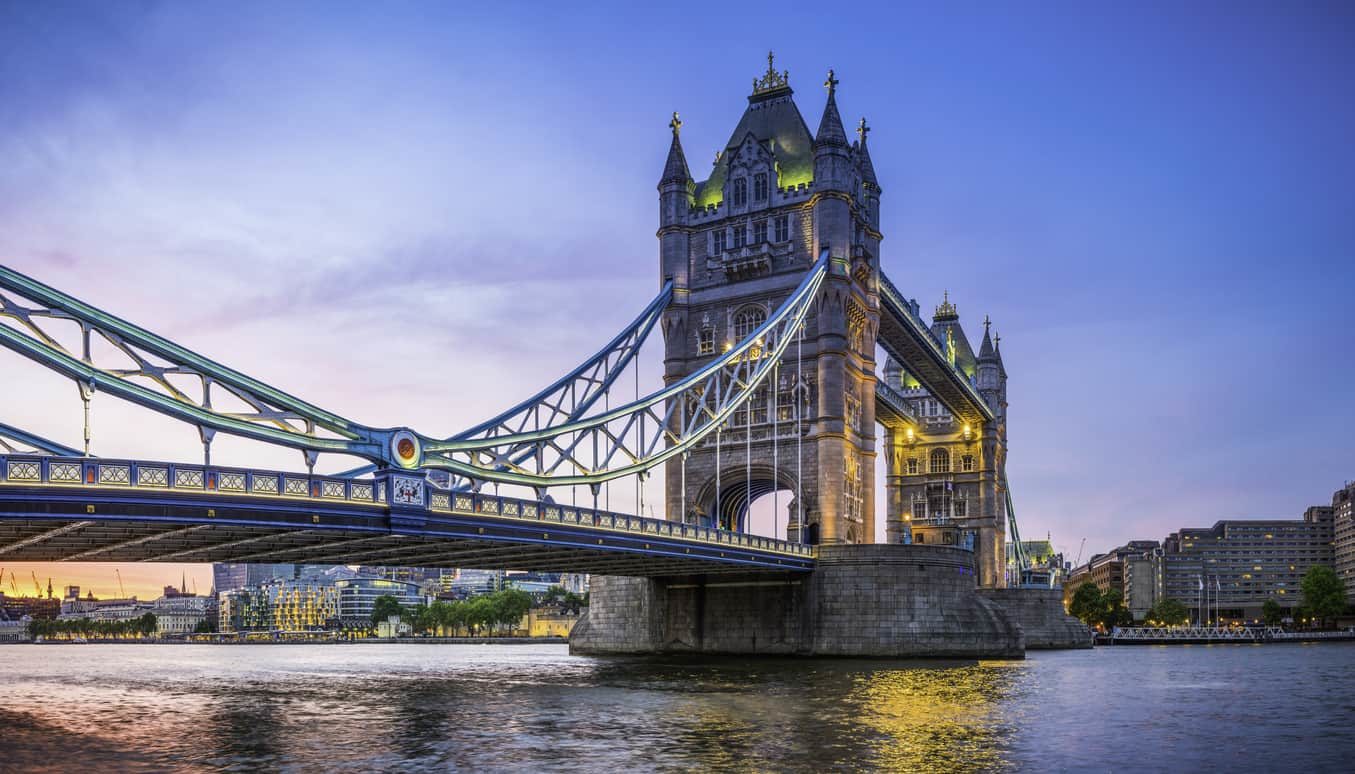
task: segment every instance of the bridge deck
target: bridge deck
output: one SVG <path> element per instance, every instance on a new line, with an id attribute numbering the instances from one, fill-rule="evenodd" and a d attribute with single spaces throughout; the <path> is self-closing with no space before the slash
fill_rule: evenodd
<path id="1" fill-rule="evenodd" d="M 359 564 L 581 572 L 604 575 L 656 576 L 670 574 L 810 570 L 814 564 L 813 548 L 773 539 L 584 508 L 422 487 L 417 506 L 389 506 L 384 483 L 265 471 L 101 459 L 0 455 L 0 558 L 15 561 L 101 561 Z"/>
<path id="2" fill-rule="evenodd" d="M 930 393 L 944 404 L 962 422 L 977 427 L 995 418 L 992 411 L 963 373 L 949 362 L 924 322 L 912 314 L 904 297 L 882 273 L 880 279 L 881 312 L 878 342 L 887 353 L 906 368 Z"/>

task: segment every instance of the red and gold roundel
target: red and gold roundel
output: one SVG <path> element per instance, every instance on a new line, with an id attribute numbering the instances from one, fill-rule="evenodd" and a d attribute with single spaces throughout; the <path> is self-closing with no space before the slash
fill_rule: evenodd
<path id="1" fill-rule="evenodd" d="M 407 430 L 401 430 L 392 437 L 390 447 L 394 457 L 394 462 L 398 465 L 405 468 L 416 468 L 420 463 L 421 448 L 417 437 L 411 432 Z"/>

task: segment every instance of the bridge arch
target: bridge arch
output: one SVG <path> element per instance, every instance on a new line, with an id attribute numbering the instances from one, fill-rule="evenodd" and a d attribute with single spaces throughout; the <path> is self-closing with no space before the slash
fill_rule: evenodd
<path id="1" fill-rule="evenodd" d="M 794 500 L 798 485 L 792 470 L 775 470 L 768 464 L 741 465 L 734 463 L 731 468 L 721 472 L 718 482 L 713 474 L 697 491 L 694 503 L 698 513 L 704 519 L 716 518 L 715 525 L 738 532 L 748 532 L 750 509 L 759 499 L 778 491 L 785 495 L 779 507 L 788 507 Z M 776 514 L 775 519 L 781 519 L 783 514 Z"/>

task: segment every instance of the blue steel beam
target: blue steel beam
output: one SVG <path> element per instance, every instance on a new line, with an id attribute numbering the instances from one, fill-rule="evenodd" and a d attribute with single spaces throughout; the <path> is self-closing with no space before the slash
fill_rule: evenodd
<path id="1" fill-rule="evenodd" d="M 0 422 L 0 452 L 22 452 L 14 447 L 10 443 L 19 443 L 47 454 L 59 456 L 74 457 L 82 456 L 80 451 L 10 425 Z"/>

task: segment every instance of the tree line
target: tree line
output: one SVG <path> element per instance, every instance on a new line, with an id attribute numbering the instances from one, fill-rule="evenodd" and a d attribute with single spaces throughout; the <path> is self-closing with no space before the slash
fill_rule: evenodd
<path id="1" fill-rule="evenodd" d="M 1328 627 L 1333 619 L 1343 614 L 1347 608 L 1344 584 L 1332 568 L 1325 565 L 1313 565 L 1306 572 L 1300 584 L 1301 603 L 1291 611 L 1284 607 L 1274 598 L 1266 599 L 1261 608 L 1262 619 L 1267 626 L 1280 626 L 1287 614 L 1296 622 L 1312 622 Z M 1092 582 L 1084 582 L 1075 591 L 1068 605 L 1068 612 L 1088 625 L 1105 629 L 1133 624 L 1133 617 L 1124 605 L 1121 592 L 1114 589 L 1103 591 Z M 1190 624 L 1188 607 L 1178 600 L 1165 598 L 1157 601 L 1144 616 L 1144 622 L 1150 625 L 1169 626 Z"/>
<path id="2" fill-rule="evenodd" d="M 460 601 L 439 600 L 427 605 L 402 606 L 394 596 L 384 595 L 374 601 L 372 623 L 374 627 L 396 616 L 409 623 L 415 633 L 442 636 L 457 636 L 462 633 L 477 636 L 510 630 L 518 625 L 534 604 L 532 595 L 519 589 L 506 589 Z M 542 603 L 557 606 L 563 611 L 576 613 L 587 604 L 587 598 L 567 591 L 560 587 L 552 587 L 542 599 Z"/>
<path id="3" fill-rule="evenodd" d="M 157 618 L 152 612 L 147 612 L 140 616 L 132 619 L 115 621 L 84 618 L 72 619 L 33 619 L 29 624 L 29 633 L 32 638 L 59 639 L 68 639 L 73 637 L 122 639 L 138 637 L 147 637 L 155 634 L 158 628 Z"/>

